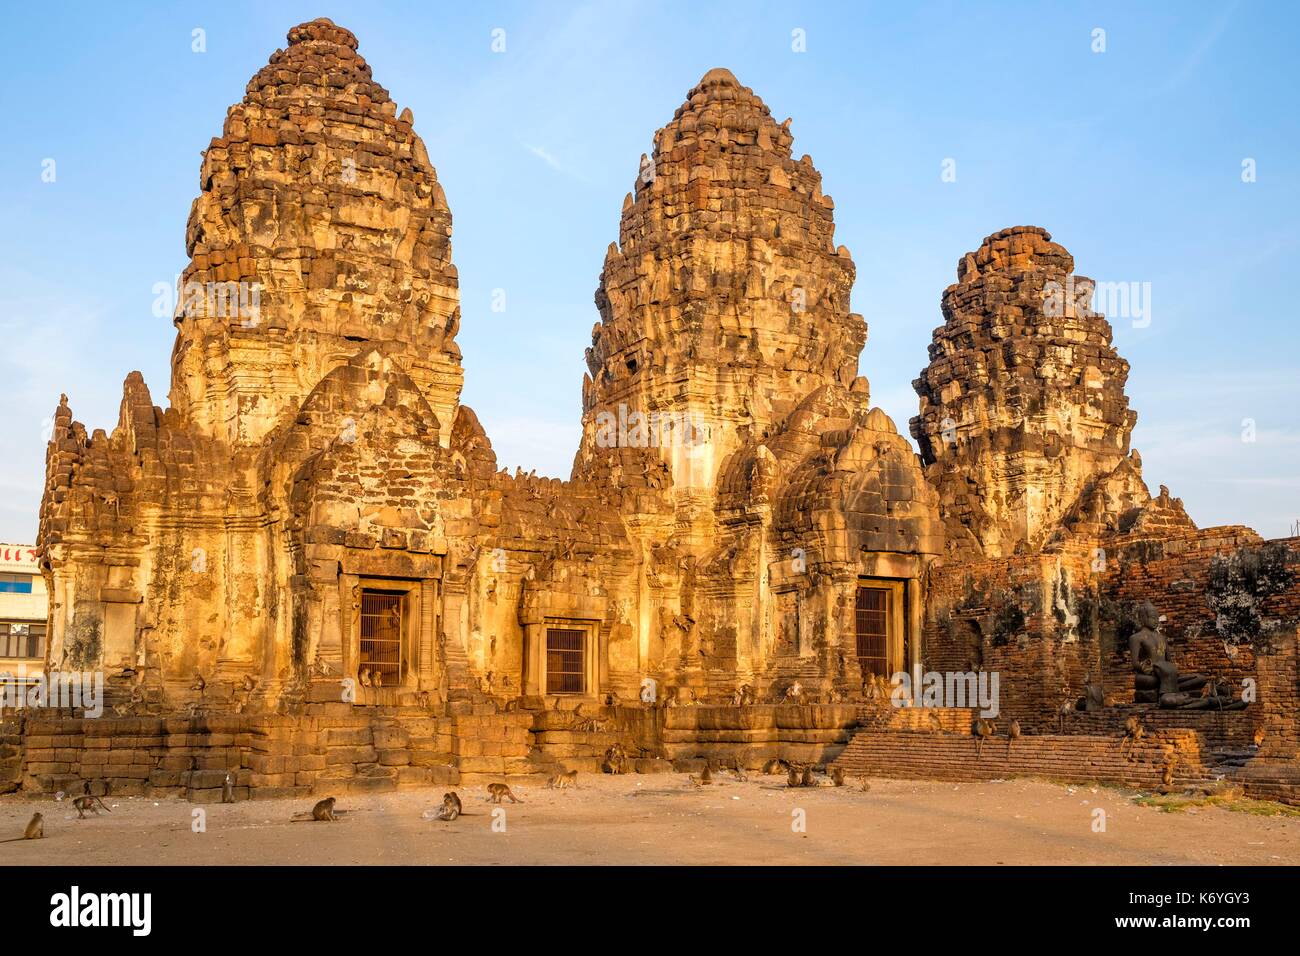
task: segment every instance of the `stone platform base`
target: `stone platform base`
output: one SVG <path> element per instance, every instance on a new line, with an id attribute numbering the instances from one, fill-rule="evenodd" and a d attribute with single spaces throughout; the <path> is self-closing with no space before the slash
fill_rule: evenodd
<path id="1" fill-rule="evenodd" d="M 639 774 L 698 770 L 705 760 L 755 770 L 771 759 L 818 765 L 837 764 L 853 775 L 974 781 L 1013 776 L 1035 776 L 1159 789 L 1168 762 L 1174 758 L 1174 787 L 1202 785 L 1223 777 L 1225 768 L 1214 764 L 1199 731 L 1182 728 L 1157 729 L 1127 754 L 1117 734 L 1031 735 L 1008 744 L 1003 736 L 986 741 L 979 756 L 969 732 L 973 711 L 850 705 L 685 706 L 665 709 L 619 706 L 577 710 L 510 710 L 476 706 L 472 712 L 437 716 L 412 708 L 359 707 L 322 702 L 295 716 L 243 715 L 85 719 L 29 712 L 0 726 L 0 791 L 80 792 L 83 784 L 118 795 L 178 796 L 197 803 L 218 802 L 228 773 L 240 799 L 437 787 L 569 770 L 598 773 L 606 750 L 618 742 Z M 1300 803 L 1300 766 L 1293 761 L 1251 762 L 1225 770 L 1251 796 Z"/>

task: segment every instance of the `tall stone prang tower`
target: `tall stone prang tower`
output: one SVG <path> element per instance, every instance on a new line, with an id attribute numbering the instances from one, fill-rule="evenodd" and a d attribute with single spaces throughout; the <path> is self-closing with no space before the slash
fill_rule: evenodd
<path id="1" fill-rule="evenodd" d="M 1124 392 L 1129 366 L 1113 347 L 1110 323 L 1091 308 L 1093 281 L 1074 274 L 1074 258 L 1042 228 L 1020 225 L 996 232 L 958 263 L 958 282 L 946 289 L 941 300 L 945 324 L 934 332 L 929 364 L 913 384 L 920 398 L 920 414 L 910 423 L 932 482 L 940 491 L 949 548 L 997 556 L 1040 548 L 1080 504 L 1081 495 L 1124 464 L 1139 499 L 1147 498 L 1136 455 L 1130 456 L 1130 435 L 1136 419 Z"/>
<path id="2" fill-rule="evenodd" d="M 469 497 L 449 506 L 436 499 L 490 461 L 490 447 L 450 449 L 457 424 L 472 443 L 476 421 L 458 405 L 463 376 L 455 337 L 459 320 L 457 277 L 450 255 L 451 214 L 409 110 L 401 111 L 373 78 L 352 33 L 322 18 L 290 29 L 287 44 L 256 74 L 205 152 L 184 239 L 190 261 L 180 280 L 169 408 L 156 407 L 139 372 L 127 376 L 117 428 L 88 434 L 63 401 L 55 414 L 40 531 L 52 607 L 51 666 L 107 669 L 112 691 L 169 700 L 200 673 L 215 687 L 250 683 L 270 699 L 284 691 L 299 695 L 309 666 L 339 668 L 351 597 L 340 591 L 339 569 L 351 565 L 377 575 L 393 573 L 394 544 L 417 549 L 402 572 L 414 581 L 436 580 L 434 548 L 445 550 L 447 515 L 469 513 Z M 432 657 L 425 653 L 420 680 L 431 680 Z"/>
<path id="3" fill-rule="evenodd" d="M 809 156 L 794 159 L 789 120 L 777 124 L 766 105 L 726 69 L 712 69 L 701 79 L 641 160 L 635 193 L 624 200 L 618 242 L 608 249 L 596 298 L 602 321 L 594 327 L 583 391 L 583 438 L 574 466 L 574 479 L 620 489 L 629 535 L 649 558 L 643 591 L 644 654 L 667 680 L 702 694 L 753 681 L 762 686 L 801 685 L 840 692 L 861 686 L 863 665 L 856 634 L 856 601 L 889 601 L 890 629 L 871 668 L 900 667 L 918 652 L 920 578 L 942 546 L 934 492 L 927 486 L 910 446 L 883 412 L 870 406 L 868 381 L 856 374 L 868 327 L 848 306 L 855 269 L 848 250 L 834 242 L 833 207 Z M 665 440 L 664 417 L 689 440 Z M 636 419 L 643 431 L 623 427 L 624 419 Z"/>
<path id="4" fill-rule="evenodd" d="M 827 383 L 851 384 L 867 331 L 861 316 L 848 312 L 854 266 L 847 250 L 834 243 L 833 205 L 809 156 L 793 158 L 790 121 L 775 123 L 766 104 L 724 68 L 706 73 L 668 124 L 655 134 L 653 156 L 643 156 L 634 194 L 624 200 L 618 242 L 609 246 L 595 299 L 602 319 L 593 332 L 583 393 L 584 434 L 576 473 L 588 472 L 597 440 L 597 414 L 620 410 L 679 415 L 708 433 L 692 446 L 677 445 L 661 451 L 680 497 L 709 496 L 725 456 L 745 441 L 760 440 L 809 393 Z"/>
<path id="5" fill-rule="evenodd" d="M 276 51 L 248 85 L 244 100 L 228 109 L 222 133 L 206 150 L 200 175 L 201 192 L 191 208 L 185 243 L 191 261 L 182 276 L 173 359 L 172 406 L 201 433 L 240 445 L 258 444 L 286 411 L 295 408 L 330 368 L 368 342 L 399 357 L 446 429 L 454 417 L 463 378 L 455 335 L 459 321 L 457 274 L 450 257 L 451 214 L 409 109 L 399 114 L 387 91 L 374 81 L 352 33 L 320 19 L 290 30 L 288 48 Z"/>

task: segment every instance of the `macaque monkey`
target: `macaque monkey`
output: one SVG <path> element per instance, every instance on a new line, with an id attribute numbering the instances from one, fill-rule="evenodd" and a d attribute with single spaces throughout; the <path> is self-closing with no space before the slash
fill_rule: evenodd
<path id="1" fill-rule="evenodd" d="M 84 795 L 73 800 L 73 804 L 78 812 L 78 819 L 84 819 L 85 810 L 92 810 L 97 816 L 101 807 L 106 812 L 111 812 L 98 797 L 91 795 Z"/>
<path id="2" fill-rule="evenodd" d="M 509 798 L 512 803 L 523 803 L 513 793 L 508 785 L 504 783 L 490 783 L 487 788 L 493 803 L 501 803 L 503 798 Z"/>
<path id="3" fill-rule="evenodd" d="M 305 813 L 297 814 L 292 818 L 290 822 L 303 822 L 324 821 L 333 822 L 337 821 L 338 816 L 335 810 L 336 798 L 330 797 L 317 802 L 309 814 Z"/>
<path id="4" fill-rule="evenodd" d="M 233 788 L 233 780 L 231 774 L 227 772 L 224 779 L 222 789 L 222 803 L 235 803 Z"/>
<path id="5" fill-rule="evenodd" d="M 1171 757 L 1166 761 L 1162 774 L 1162 791 L 1168 793 L 1172 789 L 1174 778 L 1174 772 L 1178 762 L 1177 757 Z"/>
<path id="6" fill-rule="evenodd" d="M 791 765 L 788 770 L 787 786 L 793 788 L 801 785 L 801 776 L 798 770 Z"/>
<path id="7" fill-rule="evenodd" d="M 1253 742 L 1256 747 L 1261 747 L 1266 737 L 1266 733 L 1265 728 L 1261 726 L 1255 732 L 1253 736 Z"/>
<path id="8" fill-rule="evenodd" d="M 813 787 L 817 785 L 814 779 L 812 766 L 805 766 L 801 772 L 800 786 L 807 787 Z"/>
<path id="9" fill-rule="evenodd" d="M 860 781 L 860 790 L 863 792 L 868 792 L 870 789 L 870 784 L 867 778 L 863 777 Z"/>
<path id="10" fill-rule="evenodd" d="M 1012 719 L 1008 726 L 1007 737 L 1007 756 L 1010 753 L 1012 741 L 1021 737 L 1022 735 L 1021 727 L 1018 719 Z"/>
<path id="11" fill-rule="evenodd" d="M 548 783 L 548 788 L 555 789 L 564 789 L 571 786 L 576 787 L 576 782 L 578 771 L 575 769 L 557 773 L 551 777 Z"/>
<path id="12" fill-rule="evenodd" d="M 201 674 L 196 672 L 195 677 L 190 689 L 197 691 L 201 694 L 203 693 L 206 687 L 206 681 Z"/>
<path id="13" fill-rule="evenodd" d="M 765 762 L 761 771 L 765 775 L 777 774 L 785 772 L 789 769 L 785 761 L 778 758 L 774 758 Z"/>
<path id="14" fill-rule="evenodd" d="M 383 676 L 382 672 L 376 669 L 371 673 L 372 683 L 374 687 L 383 687 Z"/>
<path id="15" fill-rule="evenodd" d="M 623 774 L 628 772 L 628 758 L 621 744 L 615 743 L 606 751 L 604 760 L 601 767 L 603 772 L 614 774 Z"/>
<path id="16" fill-rule="evenodd" d="M 711 785 L 713 782 L 711 770 L 708 762 L 706 760 L 706 764 L 703 769 L 700 776 L 700 781 L 702 785 Z"/>
<path id="17" fill-rule="evenodd" d="M 738 757 L 734 760 L 733 772 L 736 778 L 740 782 L 748 782 L 748 776 L 746 771 L 741 762 L 740 758 Z"/>
<path id="18" fill-rule="evenodd" d="M 43 815 L 39 812 L 35 812 L 26 826 L 22 836 L 0 841 L 0 843 L 15 842 L 22 840 L 40 839 L 44 837 L 43 826 Z"/>
<path id="19" fill-rule="evenodd" d="M 1076 711 L 1076 698 L 1070 693 L 1068 688 L 1062 688 L 1063 699 L 1060 704 L 1058 714 L 1059 721 L 1058 728 L 1060 734 L 1064 735 L 1066 731 L 1066 718 Z"/>
<path id="20" fill-rule="evenodd" d="M 994 736 L 996 732 L 996 726 L 994 722 L 981 717 L 976 719 L 973 728 L 973 732 L 977 739 L 976 752 L 977 758 L 981 755 L 984 742 L 987 738 Z"/>
<path id="21" fill-rule="evenodd" d="M 449 792 L 444 794 L 443 802 L 436 814 L 436 819 L 444 821 L 453 821 L 459 817 L 462 813 L 461 804 L 458 796 L 453 792 Z"/>
<path id="22" fill-rule="evenodd" d="M 1126 719 L 1123 738 L 1121 742 L 1121 756 L 1127 753 L 1128 759 L 1133 759 L 1133 751 L 1136 744 L 1142 740 L 1145 734 L 1145 728 L 1139 715 L 1135 714 Z"/>
<path id="23" fill-rule="evenodd" d="M 838 787 L 843 787 L 845 782 L 845 772 L 843 768 L 839 766 L 831 767 L 830 776 L 833 786 Z"/>
<path id="24" fill-rule="evenodd" d="M 371 671 L 369 667 L 360 669 L 358 677 L 359 683 L 364 687 L 368 687 L 372 686 L 371 675 Z"/>

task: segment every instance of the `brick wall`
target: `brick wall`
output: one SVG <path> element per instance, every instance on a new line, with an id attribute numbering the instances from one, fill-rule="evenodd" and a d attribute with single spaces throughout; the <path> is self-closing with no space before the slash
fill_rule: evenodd
<path id="1" fill-rule="evenodd" d="M 1009 743 L 1005 736 L 987 740 L 977 755 L 977 740 L 970 735 L 860 731 L 833 763 L 852 775 L 962 781 L 982 781 L 1019 776 L 1031 776 L 1158 789 L 1168 760 L 1176 756 L 1174 786 L 1181 787 L 1205 781 L 1207 774 L 1200 758 L 1202 741 L 1193 730 L 1172 730 L 1149 737 L 1134 746 L 1131 755 L 1121 752 L 1122 738 L 1073 735 L 1026 736 Z"/>

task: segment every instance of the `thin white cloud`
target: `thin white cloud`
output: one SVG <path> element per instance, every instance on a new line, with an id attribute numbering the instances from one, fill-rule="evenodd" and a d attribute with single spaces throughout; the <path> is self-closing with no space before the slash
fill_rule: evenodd
<path id="1" fill-rule="evenodd" d="M 557 172 L 581 181 L 583 178 L 577 171 L 570 166 L 562 162 L 543 146 L 524 144 L 527 151 Z"/>

